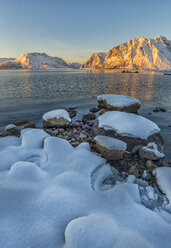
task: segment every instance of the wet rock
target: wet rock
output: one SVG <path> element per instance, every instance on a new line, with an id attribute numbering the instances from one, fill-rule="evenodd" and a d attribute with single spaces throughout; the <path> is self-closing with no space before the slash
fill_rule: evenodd
<path id="1" fill-rule="evenodd" d="M 105 109 L 100 109 L 99 111 L 99 115 L 101 115 L 105 113 L 106 112 L 108 111 Z"/>
<path id="2" fill-rule="evenodd" d="M 152 111 L 155 112 L 166 112 L 166 109 L 165 109 L 161 107 L 157 107 Z"/>
<path id="3" fill-rule="evenodd" d="M 75 124 L 77 126 L 75 127 L 80 127 L 81 129 L 82 125 L 81 122 L 77 120 Z"/>
<path id="4" fill-rule="evenodd" d="M 86 136 L 88 135 L 81 133 L 79 136 L 80 139 L 84 139 L 88 137 Z"/>
<path id="5" fill-rule="evenodd" d="M 140 176 L 139 173 L 139 172 L 136 166 L 134 165 L 132 166 L 131 166 L 128 172 L 130 175 L 133 175 L 138 178 Z"/>
<path id="6" fill-rule="evenodd" d="M 52 118 L 46 121 L 44 119 L 43 124 L 43 125 L 45 128 L 50 127 L 57 127 L 55 128 L 62 127 L 68 127 L 70 124 L 71 123 L 67 120 L 61 117 L 62 118 L 55 119 L 57 118 Z"/>
<path id="7" fill-rule="evenodd" d="M 121 158 L 125 151 L 127 146 L 125 142 L 119 140 L 114 138 L 104 136 L 100 136 L 100 135 L 95 137 L 96 144 L 96 148 L 106 159 L 111 160 L 119 160 Z"/>
<path id="8" fill-rule="evenodd" d="M 32 121 L 30 120 L 24 120 L 20 121 L 13 123 L 17 126 L 21 126 L 30 122 Z"/>
<path id="9" fill-rule="evenodd" d="M 92 109 L 91 107 L 90 112 L 95 113 L 99 111 L 99 109 L 95 107 L 93 108 Z"/>
<path id="10" fill-rule="evenodd" d="M 20 135 L 20 130 L 15 126 L 17 125 L 12 124 L 8 124 L 10 125 L 6 126 L 4 132 L 2 133 L 2 137 L 9 136 L 15 136 L 19 137 Z"/>
<path id="11" fill-rule="evenodd" d="M 54 128 L 52 127 L 57 128 L 62 127 L 64 128 L 69 127 L 71 123 L 71 118 L 70 120 L 69 114 L 66 110 L 60 109 L 56 109 L 58 110 L 54 110 L 46 113 L 42 116 L 43 120 L 43 124 L 44 128 Z"/>
<path id="12" fill-rule="evenodd" d="M 64 133 L 65 129 L 63 128 L 59 128 L 57 129 L 58 133 Z"/>
<path id="13" fill-rule="evenodd" d="M 146 167 L 150 169 L 155 169 L 157 166 L 152 162 L 154 161 L 148 160 L 146 162 Z"/>
<path id="14" fill-rule="evenodd" d="M 159 151 L 157 145 L 154 143 L 152 142 L 150 143 L 146 146 L 139 149 L 139 155 L 141 159 L 156 160 L 157 160 L 164 157 L 164 154 Z"/>
<path id="15" fill-rule="evenodd" d="M 46 129 L 45 131 L 51 136 L 56 136 L 56 134 L 54 130 L 50 129 Z"/>
<path id="16" fill-rule="evenodd" d="M 25 124 L 24 123 L 23 129 L 28 128 L 36 128 L 36 124 L 32 121 L 29 122 Z"/>
<path id="17" fill-rule="evenodd" d="M 93 113 L 89 113 L 82 116 L 82 122 L 85 123 L 90 120 L 95 120 L 96 119 L 96 115 Z"/>
<path id="18" fill-rule="evenodd" d="M 77 114 L 77 112 L 76 108 L 68 108 L 67 111 L 69 114 L 70 118 L 74 118 Z"/>

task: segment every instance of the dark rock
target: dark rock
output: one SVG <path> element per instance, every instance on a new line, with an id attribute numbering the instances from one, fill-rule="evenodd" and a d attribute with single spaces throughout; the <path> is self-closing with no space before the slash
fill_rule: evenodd
<path id="1" fill-rule="evenodd" d="M 166 112 L 166 109 L 165 109 L 161 107 L 157 107 L 152 111 L 155 112 Z"/>
<path id="2" fill-rule="evenodd" d="M 91 107 L 90 112 L 95 113 L 99 111 L 99 109 L 95 107 L 93 108 L 92 109 Z"/>
<path id="3" fill-rule="evenodd" d="M 68 108 L 67 111 L 69 114 L 70 118 L 74 118 L 77 114 L 77 112 L 76 108 Z"/>
<path id="4" fill-rule="evenodd" d="M 13 123 L 17 126 L 21 126 L 32 121 L 28 120 L 23 120 L 21 121 L 20 121 Z"/>
<path id="5" fill-rule="evenodd" d="M 101 115 L 105 113 L 106 111 L 107 113 L 107 110 L 102 108 L 102 109 L 99 110 L 99 115 Z"/>
<path id="6" fill-rule="evenodd" d="M 96 115 L 93 113 L 89 113 L 82 116 L 82 122 L 85 123 L 90 120 L 92 120 L 96 119 Z"/>
<path id="7" fill-rule="evenodd" d="M 62 127 L 66 127 L 70 126 L 70 121 L 69 121 L 66 119 L 62 117 L 58 118 L 59 119 L 55 118 L 51 118 L 47 120 L 43 120 L 43 124 L 44 128 L 53 128 L 53 127 L 57 128 Z"/>
<path id="8" fill-rule="evenodd" d="M 23 129 L 28 128 L 36 128 L 36 124 L 33 122 L 31 121 L 29 122 L 25 124 L 24 123 Z"/>
<path id="9" fill-rule="evenodd" d="M 2 137 L 9 136 L 15 136 L 19 137 L 20 135 L 20 130 L 16 127 L 12 127 L 14 128 L 7 129 L 2 133 Z"/>

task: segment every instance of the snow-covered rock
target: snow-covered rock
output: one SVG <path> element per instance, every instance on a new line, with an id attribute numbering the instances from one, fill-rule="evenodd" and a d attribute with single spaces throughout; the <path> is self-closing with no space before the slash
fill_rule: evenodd
<path id="1" fill-rule="evenodd" d="M 20 130 L 15 126 L 17 125 L 11 124 L 10 124 L 6 126 L 4 132 L 2 134 L 3 137 L 8 136 L 19 136 L 20 134 Z"/>
<path id="2" fill-rule="evenodd" d="M 132 113 L 136 113 L 139 108 L 140 108 L 141 102 L 138 100 L 134 98 L 128 96 L 120 95 L 109 94 L 105 94 L 103 95 L 99 95 L 97 98 L 98 103 L 98 107 L 101 109 L 105 109 L 119 111 L 123 111 Z"/>
<path id="3" fill-rule="evenodd" d="M 148 145 L 141 148 L 140 148 L 138 152 L 139 152 L 139 155 L 141 159 L 143 159 L 156 160 L 164 157 L 164 154 L 158 150 L 158 146 L 154 143 L 152 142 L 151 141 Z"/>
<path id="4" fill-rule="evenodd" d="M 40 248 L 108 248 L 162 248 L 160 247 L 170 248 L 171 238 L 171 216 L 162 209 L 155 212 L 147 208 L 141 204 L 139 189 L 136 183 L 125 182 L 113 184 L 104 184 L 114 175 L 104 159 L 89 151 L 86 146 L 80 146 L 74 149 L 66 140 L 55 137 L 50 137 L 46 132 L 36 129 L 23 129 L 21 138 L 11 137 L 0 138 L 0 231 L 0 247 L 15 248 L 31 247 Z"/>
<path id="5" fill-rule="evenodd" d="M 70 125 L 71 119 L 69 116 L 69 113 L 65 110 L 61 109 L 57 109 L 57 110 L 50 111 L 46 113 L 42 116 L 43 122 L 44 127 L 66 127 Z"/>
<path id="6" fill-rule="evenodd" d="M 14 124 L 7 124 L 9 125 L 5 126 L 5 130 L 10 130 L 8 129 L 16 128 L 16 125 Z"/>
<path id="7" fill-rule="evenodd" d="M 160 35 L 153 39 L 141 37 L 138 37 L 128 41 L 128 42 L 113 47 L 107 54 L 104 60 L 102 61 L 97 60 L 96 63 L 96 58 L 92 57 L 81 67 L 84 68 L 124 68 L 129 70 L 136 69 L 156 69 L 167 70 L 165 69 L 171 70 L 171 41 L 167 40 L 168 39 Z"/>
<path id="8" fill-rule="evenodd" d="M 106 130 L 111 130 L 115 131 L 118 135 L 132 137 L 143 139 L 148 139 L 148 137 L 160 131 L 159 127 L 153 122 L 141 116 L 135 114 L 122 112 L 118 111 L 110 111 L 105 113 L 98 118 L 99 124 L 99 128 L 103 128 Z"/>
<path id="9" fill-rule="evenodd" d="M 166 205 L 166 209 L 171 213 L 171 167 L 160 167 L 153 171 L 154 175 L 156 175 L 156 177 L 157 181 L 156 179 L 158 185 L 162 191 L 164 193 L 165 193 L 169 201 L 169 204 Z"/>
<path id="10" fill-rule="evenodd" d="M 98 136 L 95 137 L 96 145 L 97 150 L 106 158 L 110 160 L 119 160 L 121 158 L 127 147 L 127 144 L 124 142 L 120 140 L 110 137 L 98 135 Z"/>
<path id="11" fill-rule="evenodd" d="M 118 111 L 109 111 L 98 117 L 98 123 L 93 126 L 92 130 L 94 135 L 100 135 L 109 136 L 120 139 L 126 142 L 127 143 L 127 147 L 129 151 L 133 149 L 135 146 L 139 145 L 143 146 L 148 144 L 150 142 L 156 142 L 159 147 L 162 147 L 162 143 L 163 141 L 160 135 L 159 134 L 160 129 L 159 128 L 155 123 L 141 116 L 131 113 L 122 112 Z"/>

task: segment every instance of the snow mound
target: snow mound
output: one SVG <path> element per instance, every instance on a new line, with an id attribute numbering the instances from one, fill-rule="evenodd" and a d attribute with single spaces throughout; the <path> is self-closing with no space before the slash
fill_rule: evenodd
<path id="1" fill-rule="evenodd" d="M 109 111 L 98 117 L 99 124 L 99 128 L 103 128 L 106 130 L 113 130 L 118 134 L 122 136 L 135 137 L 135 138 L 148 139 L 148 137 L 160 131 L 159 127 L 156 124 L 149 120 L 141 116 L 135 114 L 117 111 Z"/>
<path id="2" fill-rule="evenodd" d="M 153 172 L 156 176 L 157 180 L 157 184 L 158 184 L 163 193 L 165 193 L 169 201 L 169 203 L 170 204 L 166 205 L 166 209 L 170 212 L 171 212 L 171 168 L 169 167 L 162 167 L 158 168 Z"/>
<path id="3" fill-rule="evenodd" d="M 96 247 L 101 248 L 134 248 L 138 247 L 143 248 L 169 248 L 171 241 L 171 218 L 165 211 L 155 212 L 147 208 L 141 204 L 138 186 L 137 183 L 125 182 L 108 185 L 103 182 L 109 181 L 114 174 L 104 160 L 95 153 L 90 152 L 86 143 L 74 148 L 65 140 L 47 135 L 44 131 L 36 129 L 30 129 L 22 132 L 21 138 L 12 139 L 15 137 L 0 138 L 0 246 L 8 248 L 21 248 L 25 247 L 36 248 L 92 248 Z"/>
<path id="4" fill-rule="evenodd" d="M 50 111 L 46 113 L 42 116 L 43 120 L 48 121 L 49 119 L 56 118 L 56 119 L 63 118 L 69 121 L 70 122 L 71 120 L 69 116 L 69 113 L 65 110 L 61 109 L 57 109 L 57 110 Z"/>
<path id="5" fill-rule="evenodd" d="M 106 94 L 102 94 L 104 95 L 99 95 L 97 98 L 98 101 L 103 101 L 105 100 L 109 105 L 117 107 L 124 107 L 129 106 L 133 104 L 137 104 L 140 105 L 141 103 L 140 101 L 134 98 L 127 96 L 122 95 Z"/>
<path id="6" fill-rule="evenodd" d="M 127 147 L 127 144 L 124 142 L 120 140 L 113 138 L 105 136 L 99 135 L 95 137 L 95 141 L 96 141 L 102 146 L 110 150 L 121 150 L 125 151 Z"/>

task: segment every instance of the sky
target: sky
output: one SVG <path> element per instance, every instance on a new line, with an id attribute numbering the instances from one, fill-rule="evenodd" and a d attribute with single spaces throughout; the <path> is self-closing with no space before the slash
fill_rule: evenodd
<path id="1" fill-rule="evenodd" d="M 162 35 L 171 40 L 171 0 L 116 0 L 39 0 L 0 0 L 0 57 L 17 57 L 26 52 L 44 52 L 52 56 L 61 57 L 68 62 L 78 62 L 83 63 L 90 57 L 93 52 L 103 51 L 107 51 L 116 45 L 120 44 L 138 36 L 142 36 L 152 38 L 158 35 Z"/>

